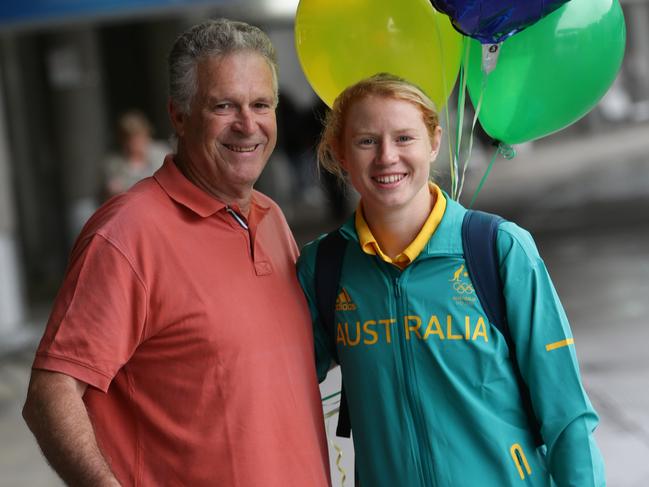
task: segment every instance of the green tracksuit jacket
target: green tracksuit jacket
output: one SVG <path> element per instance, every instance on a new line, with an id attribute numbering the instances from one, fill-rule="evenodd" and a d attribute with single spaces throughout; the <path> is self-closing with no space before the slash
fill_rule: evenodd
<path id="1" fill-rule="evenodd" d="M 501 225 L 496 238 L 507 309 L 507 315 L 521 372 L 528 386 L 546 446 L 535 448 L 504 337 L 488 320 L 465 271 L 461 237 L 461 223 L 466 209 L 448 198 L 444 218 L 419 256 L 403 270 L 361 251 L 352 217 L 339 231 L 352 242 L 347 247 L 336 307 L 336 344 L 350 412 L 356 462 L 361 487 L 452 487 L 563 486 L 588 487 L 605 485 L 603 461 L 591 434 L 599 420 L 582 386 L 571 331 L 564 312 L 544 264 L 529 233 L 509 221 Z M 324 380 L 331 362 L 327 338 L 319 323 L 314 292 L 314 267 L 318 240 L 304 247 L 297 269 L 313 316 L 319 379 Z"/>

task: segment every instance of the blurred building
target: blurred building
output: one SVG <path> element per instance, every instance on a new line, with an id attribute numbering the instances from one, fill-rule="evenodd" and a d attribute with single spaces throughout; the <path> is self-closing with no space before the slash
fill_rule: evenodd
<path id="1" fill-rule="evenodd" d="M 156 137 L 165 139 L 172 134 L 166 111 L 167 93 L 166 56 L 176 36 L 187 27 L 209 17 L 227 16 L 254 23 L 268 32 L 277 48 L 280 66 L 280 87 L 298 106 L 309 107 L 315 96 L 301 72 L 293 44 L 293 21 L 298 0 L 121 0 L 78 2 L 4 0 L 0 10 L 0 335 L 5 335 L 25 319 L 25 311 L 33 303 L 50 302 L 62 276 L 71 244 L 84 222 L 97 206 L 102 162 L 105 153 L 116 145 L 113 128 L 120 113 L 135 108 L 146 114 L 152 122 Z"/>

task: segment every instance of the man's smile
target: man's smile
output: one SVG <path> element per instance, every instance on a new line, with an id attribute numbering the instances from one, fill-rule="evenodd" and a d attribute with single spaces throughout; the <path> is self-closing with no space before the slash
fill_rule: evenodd
<path id="1" fill-rule="evenodd" d="M 249 146 L 243 146 L 228 144 L 223 144 L 227 149 L 232 151 L 235 152 L 252 152 L 257 149 L 257 147 L 261 144 L 257 144 Z"/>

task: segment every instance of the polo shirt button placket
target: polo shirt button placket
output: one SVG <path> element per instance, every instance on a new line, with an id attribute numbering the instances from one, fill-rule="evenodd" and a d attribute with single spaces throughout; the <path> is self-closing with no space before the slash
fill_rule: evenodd
<path id="1" fill-rule="evenodd" d="M 261 262 L 256 262 L 254 263 L 256 275 L 258 276 L 269 275 L 272 273 L 272 268 L 269 262 L 265 261 L 259 261 Z"/>
<path id="2" fill-rule="evenodd" d="M 269 262 L 265 260 L 259 261 L 255 260 L 255 253 L 253 247 L 253 243 L 250 234 L 250 230 L 245 218 L 238 213 L 232 208 L 230 206 L 226 206 L 226 210 L 238 224 L 241 227 L 247 232 L 248 241 L 250 246 L 251 256 L 253 260 L 256 275 L 259 276 L 270 275 L 272 272 L 272 267 Z"/>

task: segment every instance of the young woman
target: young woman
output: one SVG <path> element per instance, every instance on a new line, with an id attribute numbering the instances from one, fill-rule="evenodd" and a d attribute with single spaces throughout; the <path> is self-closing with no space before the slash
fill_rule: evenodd
<path id="1" fill-rule="evenodd" d="M 470 487 L 543 486 L 604 486 L 603 461 L 591 434 L 599 420 L 581 384 L 571 330 L 545 266 L 529 233 L 509 221 L 498 226 L 496 247 L 510 333 L 516 356 L 511 358 L 506 338 L 487 318 L 467 271 L 460 228 L 466 211 L 428 178 L 440 146 L 441 131 L 434 105 L 420 89 L 399 78 L 382 73 L 350 86 L 338 97 L 328 115 L 319 148 L 319 162 L 325 169 L 349 179 L 362 198 L 354 216 L 337 231 L 348 241 L 339 283 L 333 334 L 329 335 L 318 312 L 314 274 L 319 239 L 305 246 L 298 264 L 299 276 L 313 315 L 319 378 L 323 381 L 334 356 L 339 361 L 351 420 L 358 478 L 362 487 L 427 486 Z M 526 383 L 544 445 L 538 446 L 514 367 Z"/>

